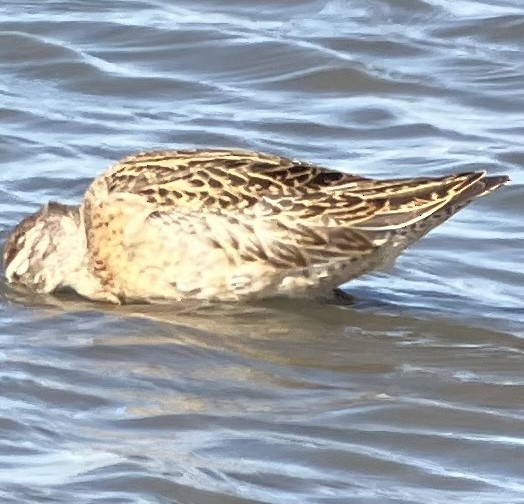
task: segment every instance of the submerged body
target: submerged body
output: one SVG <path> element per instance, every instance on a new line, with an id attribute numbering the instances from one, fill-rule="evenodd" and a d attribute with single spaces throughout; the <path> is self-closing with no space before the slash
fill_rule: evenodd
<path id="1" fill-rule="evenodd" d="M 373 180 L 272 155 L 243 151 L 195 150 L 151 152 L 125 158 L 95 180 L 88 189 L 79 207 L 51 203 L 19 224 L 5 242 L 3 260 L 7 281 L 41 292 L 51 292 L 68 286 L 89 299 L 114 302 L 198 299 L 207 300 L 239 300 L 285 295 L 293 296 L 324 295 L 342 283 L 368 272 L 389 267 L 403 250 L 477 197 L 490 192 L 509 180 L 504 176 L 487 177 L 484 172 L 472 172 L 440 178 L 423 178 L 392 180 Z"/>

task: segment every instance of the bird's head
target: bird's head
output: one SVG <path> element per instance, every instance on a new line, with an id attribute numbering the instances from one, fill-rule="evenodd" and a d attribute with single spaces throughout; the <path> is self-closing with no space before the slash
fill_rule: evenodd
<path id="1" fill-rule="evenodd" d="M 4 275 L 9 283 L 26 287 L 34 291 L 48 293 L 69 284 L 68 278 L 79 266 L 85 253 L 85 233 L 82 234 L 79 208 L 50 202 L 35 213 L 23 219 L 9 235 L 4 245 L 3 258 Z"/>

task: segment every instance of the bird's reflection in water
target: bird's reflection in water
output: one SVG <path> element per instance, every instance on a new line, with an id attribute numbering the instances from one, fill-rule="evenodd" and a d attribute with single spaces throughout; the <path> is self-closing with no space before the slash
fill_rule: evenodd
<path id="1" fill-rule="evenodd" d="M 501 344 L 501 338 L 511 345 L 515 344 L 514 337 L 508 334 L 464 325 L 452 320 L 439 319 L 428 313 L 412 313 L 384 300 L 355 297 L 352 305 L 344 298 L 339 304 L 335 298 L 328 301 L 278 298 L 254 303 L 214 303 L 190 302 L 163 304 L 134 304 L 118 306 L 89 302 L 70 292 L 44 296 L 16 291 L 3 285 L 2 294 L 8 301 L 32 307 L 33 316 L 41 320 L 73 314 L 80 319 L 99 313 L 97 336 L 92 341 L 98 345 L 181 345 L 193 348 L 203 348 L 290 366 L 303 366 L 343 371 L 372 372 L 391 370 L 402 364 L 405 347 L 453 346 L 455 337 L 464 344 L 464 338 L 473 345 Z M 47 321 L 46 326 L 52 326 L 52 321 Z M 120 330 L 114 331 L 114 322 Z M 72 323 L 71 332 L 75 330 Z"/>

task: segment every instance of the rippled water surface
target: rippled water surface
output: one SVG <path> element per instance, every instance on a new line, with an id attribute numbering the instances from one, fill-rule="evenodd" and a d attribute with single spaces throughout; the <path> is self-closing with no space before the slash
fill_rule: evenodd
<path id="1" fill-rule="evenodd" d="M 0 229 L 2 240 L 11 225 L 49 199 L 77 203 L 90 180 L 121 155 L 149 148 L 208 146 L 242 147 L 278 153 L 370 176 L 436 175 L 473 169 L 510 174 L 512 184 L 468 207 L 402 256 L 391 273 L 369 276 L 346 286 L 357 300 L 353 306 L 298 301 L 270 302 L 254 306 L 170 307 L 107 307 L 86 302 L 72 295 L 59 298 L 18 297 L 2 283 L 0 313 L 0 502 L 5 503 L 390 503 L 524 503 L 524 4 L 519 0 L 214 1 L 120 0 L 2 0 L 0 7 Z"/>

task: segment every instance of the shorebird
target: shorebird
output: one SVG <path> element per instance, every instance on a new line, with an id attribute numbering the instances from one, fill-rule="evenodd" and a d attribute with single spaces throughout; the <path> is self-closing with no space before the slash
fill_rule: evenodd
<path id="1" fill-rule="evenodd" d="M 50 293 L 67 287 L 90 299 L 117 303 L 191 299 L 235 301 L 280 296 L 324 296 L 341 284 L 369 272 L 390 267 L 402 251 L 478 197 L 491 192 L 509 180 L 507 176 L 486 176 L 486 172 L 470 172 L 435 178 L 415 178 L 376 180 L 274 155 L 238 150 L 168 150 L 143 153 L 123 159 L 93 181 L 78 207 L 51 202 L 19 223 L 6 240 L 3 256 L 4 273 L 8 282 L 42 293 Z"/>

